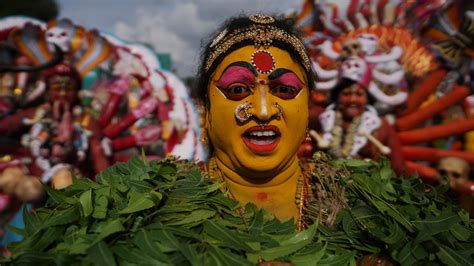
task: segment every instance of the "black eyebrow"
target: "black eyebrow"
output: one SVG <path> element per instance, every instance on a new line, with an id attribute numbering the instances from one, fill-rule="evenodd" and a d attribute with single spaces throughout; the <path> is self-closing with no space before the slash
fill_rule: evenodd
<path id="1" fill-rule="evenodd" d="M 250 70 L 254 75 L 255 76 L 257 76 L 257 73 L 255 68 L 250 63 L 243 61 L 238 61 L 230 64 L 226 67 L 222 73 L 226 73 L 224 72 L 229 68 L 234 66 L 238 66 L 246 68 Z"/>
<path id="2" fill-rule="evenodd" d="M 283 68 L 279 68 L 274 71 L 269 75 L 268 74 L 268 79 L 271 80 L 277 79 L 278 78 L 283 75 L 287 73 L 294 73 L 291 70 Z"/>

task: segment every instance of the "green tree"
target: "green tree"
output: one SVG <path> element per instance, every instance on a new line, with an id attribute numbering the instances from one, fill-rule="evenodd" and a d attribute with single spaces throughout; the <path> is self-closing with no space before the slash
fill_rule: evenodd
<path id="1" fill-rule="evenodd" d="M 46 22 L 50 20 L 55 19 L 58 15 L 59 10 L 57 3 L 53 0 L 2 0 L 0 3 L 0 18 L 10 16 L 17 15 L 21 15 L 35 18 Z"/>

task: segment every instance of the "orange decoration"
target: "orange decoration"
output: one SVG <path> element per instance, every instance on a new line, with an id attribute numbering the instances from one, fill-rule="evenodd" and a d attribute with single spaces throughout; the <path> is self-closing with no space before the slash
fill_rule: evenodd
<path id="1" fill-rule="evenodd" d="M 453 90 L 437 101 L 429 104 L 425 107 L 420 109 L 413 113 L 398 119 L 396 122 L 396 128 L 402 131 L 411 129 L 421 125 L 425 121 L 450 106 L 453 105 L 462 100 L 470 94 L 470 90 L 464 86 L 454 86 Z"/>

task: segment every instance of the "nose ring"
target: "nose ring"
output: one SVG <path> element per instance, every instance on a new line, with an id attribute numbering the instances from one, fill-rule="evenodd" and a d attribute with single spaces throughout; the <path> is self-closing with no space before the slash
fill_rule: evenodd
<path id="1" fill-rule="evenodd" d="M 276 118 L 277 120 L 281 119 L 281 118 L 283 114 L 283 107 L 276 102 L 273 105 L 274 107 L 278 109 L 278 113 L 276 114 Z"/>
<path id="2" fill-rule="evenodd" d="M 242 123 L 246 122 L 252 115 L 248 110 L 251 108 L 253 108 L 252 104 L 248 103 L 249 102 L 245 102 L 237 106 L 234 113 L 237 120 Z"/>

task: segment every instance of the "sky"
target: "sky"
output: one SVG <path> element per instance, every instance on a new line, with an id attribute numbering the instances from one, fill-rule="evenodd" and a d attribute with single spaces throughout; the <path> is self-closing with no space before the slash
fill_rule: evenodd
<path id="1" fill-rule="evenodd" d="M 231 16 L 243 13 L 288 13 L 299 10 L 304 0 L 172 0 L 62 0 L 56 0 L 60 8 L 59 18 L 70 18 L 73 22 L 89 29 L 96 28 L 102 31 L 113 34 L 125 40 L 133 42 L 144 42 L 153 46 L 156 51 L 171 54 L 174 67 L 180 77 L 193 76 L 197 69 L 201 42 L 204 38 L 208 38 L 224 20 Z"/>

